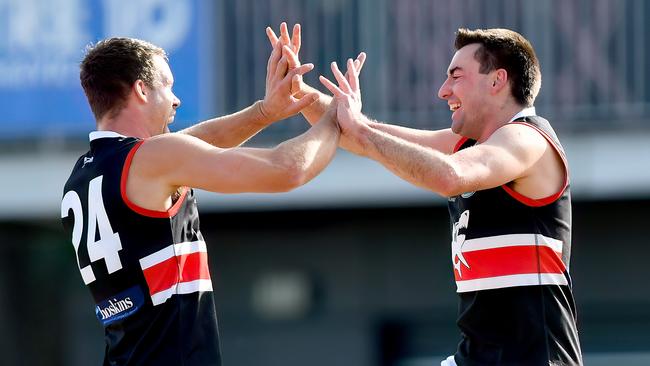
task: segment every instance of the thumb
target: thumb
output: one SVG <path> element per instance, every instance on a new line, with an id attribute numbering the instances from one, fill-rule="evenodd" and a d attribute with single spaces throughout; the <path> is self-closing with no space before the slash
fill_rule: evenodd
<path id="1" fill-rule="evenodd" d="M 311 93 L 306 95 L 299 99 L 294 99 L 294 104 L 285 111 L 287 115 L 292 116 L 298 113 L 303 109 L 309 106 L 315 102 L 319 99 L 319 95 L 316 93 Z"/>

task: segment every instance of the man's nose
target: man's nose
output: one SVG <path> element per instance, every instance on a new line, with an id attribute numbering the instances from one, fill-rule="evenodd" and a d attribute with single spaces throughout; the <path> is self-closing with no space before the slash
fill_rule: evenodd
<path id="1" fill-rule="evenodd" d="M 448 80 L 450 79 L 447 79 L 441 86 L 438 91 L 438 97 L 441 99 L 448 99 L 451 94 L 451 90 L 449 86 L 448 85 Z"/>

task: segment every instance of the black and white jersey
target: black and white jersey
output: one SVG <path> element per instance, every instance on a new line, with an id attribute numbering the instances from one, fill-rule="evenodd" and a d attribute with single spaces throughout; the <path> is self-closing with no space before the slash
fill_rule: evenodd
<path id="1" fill-rule="evenodd" d="M 460 301 L 458 323 L 463 334 L 455 359 L 459 366 L 472 365 L 582 365 L 582 360 L 576 325 L 576 310 L 572 293 L 569 266 L 571 247 L 571 206 L 568 167 L 563 149 L 548 121 L 538 116 L 528 116 L 510 122 L 529 126 L 544 136 L 563 160 L 566 174 L 564 187 L 554 195 L 540 199 L 530 199 L 513 190 L 509 184 L 486 190 L 465 193 L 448 199 L 448 203 L 452 225 L 452 265 Z M 477 141 L 464 139 L 457 144 L 455 151 L 472 147 Z"/>
<path id="2" fill-rule="evenodd" d="M 106 131 L 90 133 L 90 150 L 78 160 L 65 186 L 61 209 L 63 226 L 72 239 L 82 280 L 88 287 L 94 299 L 96 316 L 105 329 L 105 365 L 220 365 L 220 351 L 215 307 L 208 264 L 207 249 L 199 228 L 199 219 L 196 202 L 192 190 L 185 187 L 168 211 L 154 211 L 141 208 L 130 201 L 126 195 L 126 184 L 132 159 L 143 140 Z"/>

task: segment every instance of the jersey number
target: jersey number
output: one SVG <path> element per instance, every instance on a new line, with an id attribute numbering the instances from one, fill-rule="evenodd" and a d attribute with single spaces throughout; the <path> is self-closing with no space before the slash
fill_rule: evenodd
<path id="1" fill-rule="evenodd" d="M 113 231 L 104 206 L 102 194 L 102 185 L 103 175 L 89 181 L 88 198 L 88 227 L 86 241 L 87 251 L 91 263 L 103 258 L 109 274 L 116 272 L 123 267 L 118 253 L 122 248 L 119 234 Z M 61 208 L 61 217 L 66 218 L 72 209 L 74 224 L 72 234 L 72 242 L 74 246 L 81 275 L 83 280 L 86 285 L 96 280 L 95 276 L 90 265 L 81 268 L 79 257 L 79 247 L 83 230 L 84 221 L 81 201 L 78 194 L 74 191 L 68 191 L 63 198 Z M 97 235 L 99 231 L 99 240 L 95 240 Z"/>

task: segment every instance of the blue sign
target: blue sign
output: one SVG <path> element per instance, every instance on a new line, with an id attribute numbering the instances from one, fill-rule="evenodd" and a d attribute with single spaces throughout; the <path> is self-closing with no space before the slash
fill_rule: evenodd
<path id="1" fill-rule="evenodd" d="M 144 296 L 139 286 L 136 285 L 113 296 L 100 302 L 96 305 L 95 312 L 98 319 L 105 326 L 106 326 L 114 322 L 125 318 L 133 314 L 144 305 Z"/>
<path id="2" fill-rule="evenodd" d="M 18 0 L 0 0 L 0 138 L 23 137 L 50 135 L 83 135 L 95 129 L 95 121 L 79 82 L 79 65 L 87 45 L 112 36 L 125 36 L 143 39 L 162 47 L 168 52 L 175 83 L 174 92 L 183 102 L 176 115 L 173 131 L 197 121 L 200 117 L 200 58 L 209 57 L 200 53 L 200 22 L 204 1 L 198 0 Z"/>

